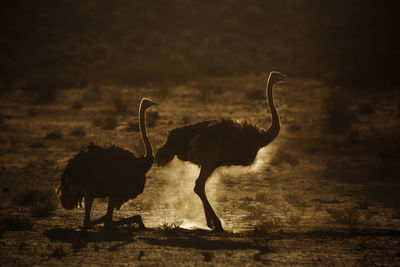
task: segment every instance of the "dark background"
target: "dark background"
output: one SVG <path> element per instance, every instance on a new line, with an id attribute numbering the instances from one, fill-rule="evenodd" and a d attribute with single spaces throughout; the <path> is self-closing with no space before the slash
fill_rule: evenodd
<path id="1" fill-rule="evenodd" d="M 359 92 L 382 91 L 395 91 L 399 83 L 398 67 L 399 53 L 397 6 L 396 1 L 346 0 L 333 1 L 299 0 L 273 1 L 269 0 L 247 0 L 197 1 L 175 0 L 142 1 L 120 0 L 116 1 L 76 0 L 2 1 L 0 15 L 1 19 L 0 56 L 0 79 L 2 91 L 18 87 L 33 91 L 47 91 L 75 87 L 85 87 L 88 83 L 103 84 L 119 84 L 135 86 L 169 86 L 208 76 L 227 76 L 266 72 L 275 69 L 293 76 L 318 79 Z"/>

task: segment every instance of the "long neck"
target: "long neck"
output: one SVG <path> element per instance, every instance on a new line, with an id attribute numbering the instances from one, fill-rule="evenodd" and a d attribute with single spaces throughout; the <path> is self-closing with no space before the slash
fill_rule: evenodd
<path id="1" fill-rule="evenodd" d="M 268 130 L 264 132 L 263 133 L 263 138 L 262 142 L 264 146 L 266 145 L 276 138 L 276 137 L 279 133 L 280 129 L 280 121 L 278 113 L 275 107 L 273 95 L 273 91 L 274 83 L 272 83 L 269 77 L 267 84 L 267 89 L 266 95 L 267 93 L 267 99 L 271 114 L 272 118 L 272 121 L 270 126 Z"/>
<path id="2" fill-rule="evenodd" d="M 152 156 L 153 156 L 153 153 L 151 144 L 147 136 L 146 126 L 145 119 L 145 108 L 141 105 L 140 104 L 139 117 L 139 122 L 140 130 L 143 141 L 145 148 L 145 157 Z"/>

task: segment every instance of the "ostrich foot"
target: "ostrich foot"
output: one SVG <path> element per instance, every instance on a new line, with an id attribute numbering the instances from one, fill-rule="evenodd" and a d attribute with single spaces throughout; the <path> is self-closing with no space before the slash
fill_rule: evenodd
<path id="1" fill-rule="evenodd" d="M 84 230 L 92 228 L 94 224 L 93 223 L 92 221 L 88 220 L 84 220 L 83 227 Z"/>
<path id="2" fill-rule="evenodd" d="M 212 220 L 212 225 L 208 227 L 210 227 L 214 232 L 224 232 L 224 230 L 220 221 L 217 217 L 216 219 Z"/>

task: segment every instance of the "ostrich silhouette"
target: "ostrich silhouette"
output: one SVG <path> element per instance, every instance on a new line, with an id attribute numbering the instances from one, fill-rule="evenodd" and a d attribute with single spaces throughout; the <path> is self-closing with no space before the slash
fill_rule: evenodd
<path id="1" fill-rule="evenodd" d="M 158 104 L 148 99 L 142 98 L 139 108 L 139 122 L 140 130 L 145 149 L 145 155 L 138 158 L 131 152 L 115 146 L 104 148 L 91 143 L 86 150 L 81 151 L 74 157 L 70 159 L 61 177 L 61 184 L 57 189 L 57 193 L 64 208 L 68 210 L 81 207 L 84 198 L 85 213 L 83 227 L 88 228 L 99 223 L 104 222 L 104 227 L 107 228 L 120 224 L 125 224 L 131 222 L 135 222 L 144 227 L 140 215 L 138 215 L 115 222 L 112 221 L 112 217 L 114 208 L 119 210 L 124 203 L 142 193 L 144 189 L 146 179 L 145 175 L 151 167 L 154 161 L 154 157 L 151 144 L 147 136 L 145 118 L 145 113 L 146 109 L 153 105 Z M 99 197 L 108 197 L 108 205 L 106 215 L 94 221 L 90 220 L 91 207 L 94 199 Z"/>
<path id="2" fill-rule="evenodd" d="M 229 166 L 234 165 L 247 166 L 251 164 L 255 159 L 259 149 L 266 146 L 278 136 L 280 129 L 280 122 L 278 114 L 274 104 L 273 93 L 273 86 L 282 80 L 287 76 L 277 71 L 272 71 L 269 75 L 267 85 L 266 93 L 272 118 L 272 122 L 268 130 L 264 130 L 252 125 L 245 121 L 242 123 L 225 118 L 214 120 L 209 120 L 200 122 L 172 130 L 169 134 L 166 142 L 158 151 L 156 155 L 156 164 L 159 166 L 164 166 L 172 160 L 175 155 L 181 160 L 191 162 L 200 166 L 200 173 L 194 188 L 195 193 L 199 196 L 202 202 L 208 227 L 216 231 L 223 231 L 220 219 L 217 217 L 206 196 L 205 189 L 206 181 L 216 168 L 223 166 Z"/>

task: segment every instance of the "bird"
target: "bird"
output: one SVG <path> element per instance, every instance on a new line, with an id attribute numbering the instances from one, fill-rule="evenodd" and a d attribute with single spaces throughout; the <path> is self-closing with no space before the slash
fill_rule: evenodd
<path id="1" fill-rule="evenodd" d="M 166 142 L 159 149 L 156 154 L 155 161 L 157 166 L 166 166 L 176 155 L 178 159 L 196 164 L 200 167 L 200 172 L 195 184 L 194 191 L 202 201 L 203 206 L 208 227 L 215 231 L 224 231 L 220 220 L 215 213 L 206 196 L 205 187 L 207 180 L 214 171 L 216 169 L 221 166 L 248 166 L 253 163 L 259 150 L 269 144 L 278 136 L 280 129 L 280 119 L 274 103 L 273 92 L 274 85 L 284 80 L 287 76 L 277 71 L 271 71 L 268 77 L 266 89 L 266 95 L 272 118 L 272 122 L 267 130 L 260 128 L 249 123 L 247 121 L 241 122 L 227 118 L 223 118 L 203 121 L 177 128 L 169 132 Z"/>
<path id="2" fill-rule="evenodd" d="M 140 103 L 139 110 L 139 125 L 142 139 L 145 149 L 145 154 L 140 157 L 136 157 L 132 152 L 113 145 L 108 147 L 103 147 L 90 143 L 87 148 L 81 151 L 75 156 L 69 160 L 61 176 L 61 183 L 58 187 L 56 192 L 64 209 L 70 210 L 81 207 L 84 203 L 85 211 L 83 226 L 84 229 L 89 228 L 96 224 L 104 222 L 104 228 L 113 228 L 117 225 L 132 222 L 138 223 L 140 227 L 144 227 L 140 215 L 136 215 L 130 218 L 122 219 L 117 222 L 113 222 L 112 217 L 114 209 L 120 209 L 123 204 L 129 200 L 134 198 L 143 192 L 146 179 L 145 175 L 153 165 L 154 161 L 154 156 L 152 146 L 147 136 L 146 128 L 145 115 L 146 109 L 158 104 L 147 98 L 143 98 Z M 108 203 L 106 215 L 96 220 L 90 221 L 91 207 L 95 198 L 102 198 L 108 196 Z"/>

